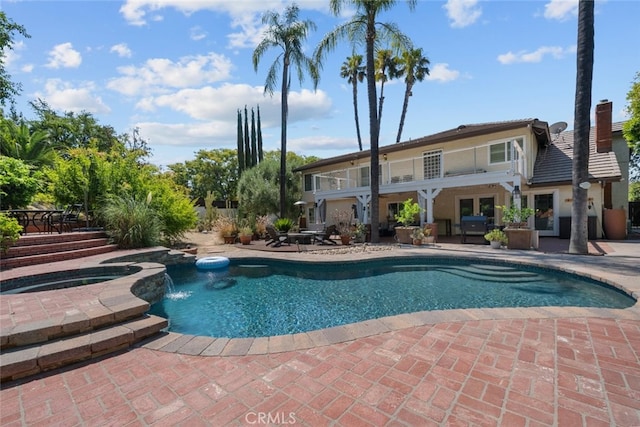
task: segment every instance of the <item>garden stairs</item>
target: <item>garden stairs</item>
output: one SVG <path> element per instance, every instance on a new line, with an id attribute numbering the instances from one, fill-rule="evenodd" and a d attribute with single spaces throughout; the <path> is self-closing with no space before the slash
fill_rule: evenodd
<path id="1" fill-rule="evenodd" d="M 149 304 L 131 293 L 128 286 L 116 288 L 96 284 L 95 302 L 88 308 L 82 306 L 88 301 L 76 302 L 81 305 L 69 306 L 63 316 L 57 315 L 19 323 L 3 322 L 0 332 L 0 383 L 11 381 L 83 361 L 99 358 L 118 351 L 123 351 L 141 341 L 158 334 L 169 325 L 166 319 L 148 314 Z M 74 233 L 28 235 L 21 238 L 7 253 L 2 255 L 1 273 L 12 267 L 14 273 L 25 267 L 46 263 L 76 259 L 114 251 L 117 245 L 112 245 L 104 232 L 72 232 Z M 33 299 L 36 305 L 47 305 L 40 295 L 47 295 L 46 291 L 28 294 L 18 294 L 24 299 Z M 11 300 L 19 295 L 7 295 L 2 305 L 3 311 L 9 307 L 14 310 Z M 55 291 L 67 294 L 70 301 L 74 299 L 74 287 Z"/>
<path id="2" fill-rule="evenodd" d="M 10 268 L 25 267 L 39 264 L 69 260 L 115 251 L 117 246 L 109 243 L 108 235 L 103 231 L 92 231 L 90 232 L 76 232 L 56 234 L 28 234 L 20 238 L 7 252 L 0 255 L 0 272 Z"/>

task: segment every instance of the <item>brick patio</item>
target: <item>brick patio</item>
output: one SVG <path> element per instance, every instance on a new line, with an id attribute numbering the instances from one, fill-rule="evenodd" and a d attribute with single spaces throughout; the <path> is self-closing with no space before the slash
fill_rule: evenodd
<path id="1" fill-rule="evenodd" d="M 182 354 L 176 351 L 205 345 L 198 337 L 166 335 L 134 349 L 105 358 L 2 385 L 0 393 L 0 424 L 4 426 L 23 425 L 283 425 L 290 424 L 316 426 L 329 425 L 365 426 L 394 425 L 499 425 L 510 426 L 564 425 L 640 426 L 640 311 L 637 304 L 630 309 L 605 311 L 589 309 L 505 309 L 503 318 L 483 310 L 457 310 L 440 314 L 438 321 L 410 327 L 399 318 L 392 330 L 351 340 L 279 352 L 268 351 L 272 340 L 262 341 L 262 351 L 240 356 L 209 356 Z M 514 260 L 570 269 L 619 283 L 624 288 L 639 295 L 640 242 L 607 242 L 611 249 L 607 256 L 578 257 L 569 255 L 511 251 L 496 252 L 496 256 L 510 255 Z M 472 245 L 442 246 L 437 251 L 451 251 L 452 256 L 479 256 L 489 249 Z M 312 255 L 287 253 L 288 258 Z M 411 250 L 403 251 L 403 255 L 411 256 Z M 283 345 L 273 338 L 273 346 Z"/>

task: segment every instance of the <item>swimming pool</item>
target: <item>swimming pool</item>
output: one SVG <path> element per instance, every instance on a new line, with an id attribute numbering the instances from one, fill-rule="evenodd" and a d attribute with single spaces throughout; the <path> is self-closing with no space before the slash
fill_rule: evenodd
<path id="1" fill-rule="evenodd" d="M 168 318 L 170 331 L 203 336 L 236 338 L 269 336 L 304 332 L 393 315 L 420 311 L 466 308 L 567 306 L 625 308 L 632 306 L 636 301 L 621 291 L 596 281 L 561 272 L 506 263 L 431 257 L 404 259 L 395 258 L 335 263 L 315 263 L 258 259 L 234 261 L 227 270 L 199 271 L 194 267 L 167 268 L 175 288 L 151 308 L 151 313 Z"/>

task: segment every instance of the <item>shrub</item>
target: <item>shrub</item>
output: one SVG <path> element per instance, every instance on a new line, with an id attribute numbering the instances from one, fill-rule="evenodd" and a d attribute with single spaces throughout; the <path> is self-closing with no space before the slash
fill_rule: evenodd
<path id="1" fill-rule="evenodd" d="M 0 156 L 0 209 L 20 208 L 28 205 L 38 190 L 38 183 L 37 179 L 33 177 L 31 168 L 27 164 L 20 160 L 4 156 Z"/>
<path id="2" fill-rule="evenodd" d="M 416 221 L 416 217 L 421 213 L 422 209 L 418 203 L 413 202 L 412 198 L 408 198 L 403 204 L 402 208 L 401 208 L 399 213 L 395 215 L 395 219 L 406 227 L 410 225 Z"/>
<path id="3" fill-rule="evenodd" d="M 285 233 L 289 232 L 294 225 L 294 221 L 288 218 L 277 218 L 273 225 L 275 229 L 283 233 Z"/>
<path id="4" fill-rule="evenodd" d="M 9 247 L 15 243 L 19 238 L 22 227 L 15 218 L 11 217 L 4 213 L 0 213 L 0 249 L 3 253 L 7 251 Z"/>
<path id="5" fill-rule="evenodd" d="M 106 225 L 106 230 L 117 245 L 121 248 L 131 249 L 136 248 L 150 247 L 159 244 L 161 237 L 161 225 L 157 215 L 150 205 L 151 199 L 150 193 L 146 200 L 140 201 L 130 196 L 114 196 L 110 198 L 106 204 L 102 214 Z"/>

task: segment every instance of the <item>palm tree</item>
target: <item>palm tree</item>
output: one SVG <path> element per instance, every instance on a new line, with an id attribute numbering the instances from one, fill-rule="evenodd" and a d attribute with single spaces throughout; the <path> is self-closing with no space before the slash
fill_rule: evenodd
<path id="1" fill-rule="evenodd" d="M 574 123 L 574 137 L 572 175 L 572 217 L 569 253 L 578 254 L 588 254 L 587 189 L 580 187 L 581 183 L 588 182 L 590 116 L 594 54 L 594 0 L 580 0 L 578 16 L 577 57 L 577 66 Z"/>
<path id="2" fill-rule="evenodd" d="M 409 98 L 412 94 L 412 89 L 415 83 L 423 81 L 426 76 L 430 73 L 429 67 L 430 62 L 423 54 L 422 48 L 403 51 L 399 62 L 398 77 L 405 76 L 405 91 L 403 105 L 396 142 L 399 143 L 400 141 L 405 119 L 408 106 Z"/>
<path id="3" fill-rule="evenodd" d="M 330 0 L 330 9 L 335 16 L 340 16 L 342 8 L 352 6 L 355 12 L 350 21 L 341 24 L 325 35 L 316 48 L 314 55 L 318 64 L 328 51 L 335 49 L 340 39 L 345 38 L 355 44 L 364 42 L 366 47 L 366 67 L 367 89 L 369 108 L 369 121 L 371 165 L 370 169 L 371 179 L 371 239 L 373 243 L 379 243 L 379 200 L 379 125 L 377 115 L 377 99 L 375 77 L 374 51 L 377 40 L 392 40 L 392 45 L 407 49 L 411 48 L 411 42 L 408 37 L 403 34 L 394 23 L 377 23 L 377 17 L 381 12 L 392 9 L 397 0 Z M 406 0 L 411 10 L 415 7 L 417 0 Z"/>
<path id="4" fill-rule="evenodd" d="M 353 93 L 353 101 L 355 121 L 358 141 L 360 151 L 364 150 L 363 149 L 359 123 L 357 100 L 357 83 L 363 81 L 365 76 L 365 68 L 362 64 L 363 56 L 361 55 L 354 54 L 348 58 L 342 65 L 340 73 L 340 76 L 347 79 L 348 83 L 352 85 Z"/>
<path id="5" fill-rule="evenodd" d="M 378 127 L 380 128 L 384 97 L 384 86 L 387 81 L 398 77 L 398 70 L 397 65 L 398 61 L 397 57 L 393 56 L 392 51 L 387 49 L 377 50 L 375 64 L 375 77 L 377 82 L 380 82 L 380 93 L 378 109 Z"/>
<path id="6" fill-rule="evenodd" d="M 304 79 L 304 71 L 308 72 L 313 81 L 315 90 L 319 79 L 317 67 L 313 60 L 304 54 L 303 45 L 310 31 L 316 29 L 316 25 L 310 20 L 298 21 L 299 8 L 293 4 L 286 8 L 282 17 L 277 12 L 267 11 L 262 18 L 262 23 L 268 25 L 264 37 L 253 52 L 253 62 L 254 68 L 257 72 L 259 61 L 267 50 L 271 48 L 278 48 L 282 50 L 268 70 L 264 92 L 273 95 L 277 80 L 278 71 L 282 68 L 281 96 L 281 126 L 280 179 L 280 216 L 284 218 L 286 211 L 286 154 L 288 103 L 288 95 L 290 87 L 290 80 L 289 67 L 295 66 L 300 84 Z"/>
<path id="7" fill-rule="evenodd" d="M 17 123 L 7 119 L 1 119 L 0 124 L 0 132 L 1 140 L 0 152 L 4 155 L 22 160 L 25 163 L 36 167 L 47 166 L 52 166 L 54 163 L 56 151 L 47 131 L 41 130 L 31 130 L 25 122 Z"/>

